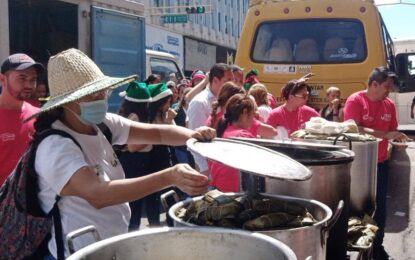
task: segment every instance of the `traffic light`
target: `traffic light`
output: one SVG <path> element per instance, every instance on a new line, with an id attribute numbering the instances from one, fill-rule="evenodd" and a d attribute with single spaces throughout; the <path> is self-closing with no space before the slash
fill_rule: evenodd
<path id="1" fill-rule="evenodd" d="M 192 7 L 186 7 L 186 12 L 189 14 L 196 14 L 205 13 L 205 7 L 203 6 L 196 6 Z"/>
<path id="2" fill-rule="evenodd" d="M 199 7 L 196 7 L 196 13 L 205 13 L 205 7 L 201 6 L 197 6 Z"/>

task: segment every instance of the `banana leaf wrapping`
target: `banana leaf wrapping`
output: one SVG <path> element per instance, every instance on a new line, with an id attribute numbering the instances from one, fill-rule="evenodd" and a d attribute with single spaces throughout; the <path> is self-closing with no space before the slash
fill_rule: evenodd
<path id="1" fill-rule="evenodd" d="M 272 213 L 266 214 L 252 220 L 248 221 L 243 224 L 243 229 L 252 230 L 264 230 L 272 228 L 283 227 L 288 223 L 292 221 L 296 216 L 281 212 L 276 212 L 278 213 Z"/>
<path id="2" fill-rule="evenodd" d="M 186 221 L 197 225 L 233 228 L 240 228 L 250 230 L 260 230 L 275 229 L 292 228 L 312 225 L 317 222 L 305 207 L 297 203 L 274 198 L 263 197 L 258 195 L 254 196 L 238 196 L 240 197 L 229 196 L 216 190 L 206 193 L 203 199 L 192 203 L 186 208 L 181 208 L 176 211 L 176 216 Z"/>
<path id="3" fill-rule="evenodd" d="M 378 229 L 374 220 L 369 216 L 366 213 L 362 219 L 355 217 L 351 217 L 348 222 L 347 245 L 350 250 L 359 250 L 363 248 L 370 248 L 376 236 L 376 233 Z"/>

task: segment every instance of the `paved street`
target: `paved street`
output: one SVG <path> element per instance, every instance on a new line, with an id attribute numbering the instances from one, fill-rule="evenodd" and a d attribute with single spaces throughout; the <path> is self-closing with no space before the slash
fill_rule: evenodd
<path id="1" fill-rule="evenodd" d="M 405 151 L 393 151 L 391 161 L 391 171 L 389 187 L 388 208 L 388 215 L 385 240 L 384 244 L 386 249 L 394 259 L 405 260 L 410 260 L 415 259 L 415 246 L 413 245 L 415 238 L 414 225 L 415 209 L 414 205 L 415 199 L 415 194 L 414 190 L 415 186 L 415 143 L 409 146 Z M 409 136 L 413 139 L 415 136 Z"/>

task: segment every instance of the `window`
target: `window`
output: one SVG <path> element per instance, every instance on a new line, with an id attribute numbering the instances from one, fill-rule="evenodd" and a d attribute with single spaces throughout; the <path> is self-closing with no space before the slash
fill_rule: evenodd
<path id="1" fill-rule="evenodd" d="M 415 55 L 410 54 L 409 56 L 408 54 L 408 72 L 410 76 L 411 76 L 415 75 Z"/>
<path id="2" fill-rule="evenodd" d="M 231 35 L 234 36 L 235 36 L 234 31 L 235 33 L 234 26 L 234 22 L 232 17 L 231 22 Z"/>
<path id="3" fill-rule="evenodd" d="M 218 31 L 222 31 L 221 28 L 222 28 L 221 25 L 221 17 L 219 12 L 218 14 Z"/>
<path id="4" fill-rule="evenodd" d="M 177 77 L 181 75 L 179 71 L 179 69 L 175 62 L 174 62 L 170 60 L 154 58 L 151 58 L 150 61 L 151 74 L 159 74 L 161 77 L 162 82 L 165 82 L 169 80 L 169 76 L 171 73 L 175 73 Z"/>
<path id="5" fill-rule="evenodd" d="M 224 21 L 225 28 L 224 28 L 225 30 L 225 34 L 229 33 L 228 32 L 228 24 L 227 17 L 226 15 Z"/>
<path id="6" fill-rule="evenodd" d="M 311 64 L 334 63 L 350 63 L 363 61 L 366 57 L 366 47 L 364 35 L 363 26 L 359 21 L 350 19 L 318 19 L 303 21 L 299 20 L 268 22 L 261 24 L 257 29 L 251 53 L 252 60 L 257 61 L 271 63 L 286 63 Z"/>

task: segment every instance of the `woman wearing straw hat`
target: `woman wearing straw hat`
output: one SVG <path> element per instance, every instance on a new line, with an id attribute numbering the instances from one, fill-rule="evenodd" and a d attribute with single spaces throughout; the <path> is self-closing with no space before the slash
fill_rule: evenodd
<path id="1" fill-rule="evenodd" d="M 103 239 L 127 232 L 130 215 L 130 209 L 127 202 L 135 200 L 154 192 L 170 186 L 176 186 L 188 193 L 194 195 L 205 192 L 208 184 L 207 177 L 200 174 L 187 165 L 180 164 L 144 177 L 129 179 L 124 179 L 124 172 L 110 144 L 96 125 L 102 122 L 112 131 L 112 144 L 123 144 L 128 143 L 182 145 L 188 138 L 193 137 L 202 140 L 209 140 L 215 136 L 214 129 L 202 128 L 195 131 L 171 125 L 146 124 L 132 121 L 111 113 L 107 113 L 109 90 L 134 80 L 135 76 L 117 78 L 105 76 L 92 60 L 80 51 L 75 49 L 69 49 L 50 58 L 48 66 L 48 77 L 50 92 L 50 98 L 35 116 L 39 117 L 35 125 L 36 133 L 34 138 L 43 130 L 51 128 L 62 130 L 74 137 L 80 145 L 82 150 L 71 140 L 57 135 L 52 135 L 43 140 L 38 147 L 35 162 L 35 169 L 39 177 L 39 199 L 43 210 L 49 213 L 54 203 L 56 195 L 61 195 L 59 205 L 64 238 L 69 232 L 88 225 L 94 225 Z M 75 250 L 85 246 L 95 241 L 89 236 L 82 236 L 74 240 Z M 53 239 L 49 240 L 49 250 L 56 259 L 57 254 L 54 232 L 52 232 Z M 65 257 L 70 254 L 65 247 Z"/>

